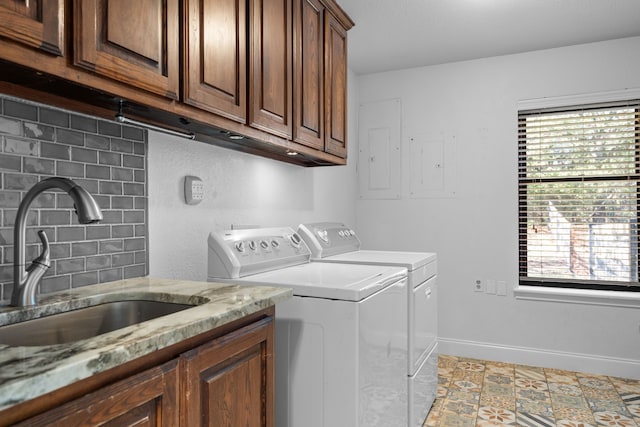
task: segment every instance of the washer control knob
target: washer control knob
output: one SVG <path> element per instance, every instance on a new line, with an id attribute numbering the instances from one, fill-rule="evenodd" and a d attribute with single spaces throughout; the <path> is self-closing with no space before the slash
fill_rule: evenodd
<path id="1" fill-rule="evenodd" d="M 264 249 L 267 249 L 269 247 L 269 243 L 267 241 L 263 240 L 260 242 L 260 246 Z"/>
<path id="2" fill-rule="evenodd" d="M 255 251 L 257 246 L 255 241 L 253 240 L 249 241 L 248 244 L 249 248 L 253 251 Z"/>
<path id="3" fill-rule="evenodd" d="M 345 238 L 344 237 L 348 236 L 348 234 L 346 234 L 344 230 L 339 230 L 338 233 L 339 237 Z"/>
<path id="4" fill-rule="evenodd" d="M 300 246 L 301 240 L 300 236 L 296 233 L 295 233 L 290 236 L 289 237 L 290 240 L 293 246 L 297 248 L 298 247 Z"/>
<path id="5" fill-rule="evenodd" d="M 244 252 L 245 250 L 245 243 L 242 241 L 238 241 L 235 246 L 237 251 L 240 252 Z"/>
<path id="6" fill-rule="evenodd" d="M 355 236 L 355 232 L 351 229 L 348 231 L 351 236 Z"/>
<path id="7" fill-rule="evenodd" d="M 278 241 L 274 239 L 274 240 L 271 241 L 271 246 L 275 248 L 278 248 L 280 244 L 279 243 Z"/>

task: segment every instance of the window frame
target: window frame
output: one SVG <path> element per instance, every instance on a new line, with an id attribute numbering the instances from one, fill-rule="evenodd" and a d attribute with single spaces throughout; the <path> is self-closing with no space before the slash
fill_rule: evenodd
<path id="1" fill-rule="evenodd" d="M 635 110 L 635 146 L 634 150 L 636 170 L 633 178 L 613 175 L 604 180 L 616 180 L 636 181 L 636 228 L 634 233 L 637 243 L 640 232 L 638 228 L 640 220 L 640 166 L 640 89 L 629 90 L 571 97 L 549 98 L 538 100 L 520 101 L 517 108 L 518 172 L 518 285 L 515 295 L 529 299 L 539 299 L 540 290 L 544 288 L 549 291 L 552 299 L 560 293 L 566 292 L 569 297 L 592 291 L 596 293 L 613 291 L 627 299 L 628 292 L 640 296 L 640 276 L 636 281 L 621 282 L 598 280 L 529 277 L 527 256 L 528 244 L 526 221 L 522 222 L 527 214 L 527 184 L 543 182 L 567 182 L 576 181 L 575 177 L 539 179 L 522 176 L 521 171 L 526 169 L 526 161 L 522 157 L 520 136 L 526 126 L 522 115 L 545 114 L 602 109 L 604 107 L 614 107 L 632 106 Z M 640 255 L 635 260 L 635 271 L 640 271 Z M 585 179 L 580 178 L 579 181 L 602 180 L 602 178 L 594 177 Z"/>

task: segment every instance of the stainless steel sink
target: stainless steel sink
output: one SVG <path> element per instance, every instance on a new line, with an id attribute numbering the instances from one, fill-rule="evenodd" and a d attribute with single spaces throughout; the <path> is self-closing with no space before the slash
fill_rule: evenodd
<path id="1" fill-rule="evenodd" d="M 41 346 L 68 343 L 97 336 L 105 333 L 194 307 L 193 305 L 143 300 L 128 300 L 107 303 L 55 314 L 35 319 L 0 327 L 0 343 L 12 346 Z"/>

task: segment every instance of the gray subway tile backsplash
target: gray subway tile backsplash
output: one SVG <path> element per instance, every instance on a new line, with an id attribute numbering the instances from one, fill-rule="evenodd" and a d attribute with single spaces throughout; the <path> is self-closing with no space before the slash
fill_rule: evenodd
<path id="1" fill-rule="evenodd" d="M 72 274 L 71 279 L 71 287 L 79 287 L 93 284 L 98 283 L 98 273 L 96 270 L 87 272 Z"/>
<path id="2" fill-rule="evenodd" d="M 60 160 L 70 160 L 70 146 L 65 145 L 58 143 L 52 143 L 40 142 L 40 153 L 41 157 L 50 158 Z"/>
<path id="3" fill-rule="evenodd" d="M 75 146 L 84 146 L 84 133 L 79 131 L 65 129 L 61 128 L 56 129 L 57 142 L 64 141 L 64 144 Z"/>
<path id="4" fill-rule="evenodd" d="M 82 116 L 75 115 L 71 115 L 70 120 L 70 127 L 73 129 L 91 133 L 96 134 L 98 129 L 97 126 L 97 120 L 93 118 Z"/>
<path id="5" fill-rule="evenodd" d="M 64 128 L 69 127 L 70 115 L 69 113 L 60 110 L 40 107 L 40 113 L 39 120 L 41 124 L 47 124 L 55 126 Z"/>
<path id="6" fill-rule="evenodd" d="M 13 119 L 8 117 L 0 117 L 0 132 L 5 134 L 12 135 L 21 135 L 22 123 L 18 120 Z"/>
<path id="7" fill-rule="evenodd" d="M 5 97 L 3 105 L 3 114 L 7 116 L 30 120 L 31 121 L 36 121 L 38 116 L 38 109 L 35 105 L 22 102 L 20 100 L 6 99 Z"/>
<path id="8" fill-rule="evenodd" d="M 36 123 L 26 123 L 26 121 L 23 125 L 24 135 L 31 138 L 36 138 L 41 140 L 54 141 L 55 139 L 55 129 L 54 127 Z"/>
<path id="9" fill-rule="evenodd" d="M 75 215 L 72 199 L 62 192 L 48 192 L 35 198 L 27 217 L 27 264 L 40 253 L 41 247 L 36 231 L 44 228 L 50 241 L 52 264 L 41 283 L 40 293 L 46 293 L 115 280 L 147 275 L 148 269 L 146 156 L 147 150 L 147 132 L 142 129 L 10 97 L 0 94 L 0 303 L 7 303 L 12 291 L 13 226 L 18 205 L 28 189 L 40 180 L 56 175 L 70 178 L 82 186 L 93 195 L 103 211 L 104 219 L 100 224 L 80 225 Z"/>
<path id="10" fill-rule="evenodd" d="M 21 171 L 22 163 L 21 157 L 13 155 L 0 154 L 0 170 L 11 171 Z"/>
<path id="11" fill-rule="evenodd" d="M 104 135 L 116 137 L 121 137 L 122 133 L 122 128 L 123 126 L 117 123 L 113 122 L 99 121 L 98 124 L 98 133 Z"/>

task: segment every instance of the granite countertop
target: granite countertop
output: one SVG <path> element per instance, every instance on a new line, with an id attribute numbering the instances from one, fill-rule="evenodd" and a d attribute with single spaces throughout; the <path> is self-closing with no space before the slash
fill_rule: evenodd
<path id="1" fill-rule="evenodd" d="M 30 347 L 13 347 L 0 344 L 0 411 L 132 360 L 274 305 L 291 297 L 291 289 L 260 286 L 248 286 L 179 280 L 157 279 L 145 277 L 118 281 L 84 287 L 69 291 L 41 296 L 36 307 L 24 309 L 5 306 L 0 308 L 0 325 L 107 302 L 126 300 L 151 300 L 196 305 L 192 308 L 90 338 L 66 344 Z"/>

